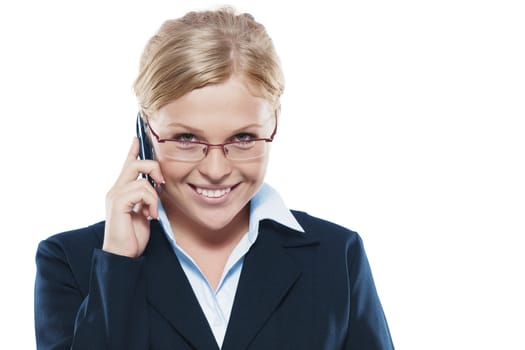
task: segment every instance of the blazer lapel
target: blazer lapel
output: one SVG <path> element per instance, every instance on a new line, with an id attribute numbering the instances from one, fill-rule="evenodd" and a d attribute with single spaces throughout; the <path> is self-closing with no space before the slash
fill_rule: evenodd
<path id="1" fill-rule="evenodd" d="M 176 330 L 196 349 L 219 349 L 208 323 L 188 280 L 159 223 L 152 220 L 150 241 L 144 255 L 146 256 L 146 275 L 148 279 L 147 293 L 150 304 L 171 323 Z"/>
<path id="2" fill-rule="evenodd" d="M 297 231 L 289 232 L 287 228 L 269 221 L 261 221 L 257 240 L 246 255 L 229 322 L 222 349 L 227 350 L 237 350 L 246 348 L 264 324 L 288 293 L 301 274 L 301 266 L 294 261 L 287 253 L 285 247 L 293 247 L 316 244 L 319 242 L 303 236 L 298 237 Z M 291 238 L 282 238 L 287 235 Z"/>

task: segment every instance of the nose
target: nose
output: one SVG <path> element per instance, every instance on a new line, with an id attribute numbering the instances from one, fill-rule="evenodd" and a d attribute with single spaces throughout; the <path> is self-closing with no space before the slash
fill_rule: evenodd
<path id="1" fill-rule="evenodd" d="M 199 164 L 198 168 L 201 174 L 207 177 L 210 181 L 215 182 L 219 182 L 231 173 L 231 166 L 230 162 L 225 155 L 222 147 L 209 147 L 207 154 L 203 160 Z"/>

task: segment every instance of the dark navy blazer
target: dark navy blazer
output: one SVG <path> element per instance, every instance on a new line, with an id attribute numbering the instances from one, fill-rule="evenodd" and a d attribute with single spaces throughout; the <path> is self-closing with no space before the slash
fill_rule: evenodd
<path id="1" fill-rule="evenodd" d="M 188 349 L 211 350 L 219 349 L 211 330 L 177 258 L 157 221 L 152 221 L 150 240 L 142 256 L 134 259 L 111 254 L 101 250 L 104 230 L 103 222 L 81 229 L 55 235 L 40 243 L 36 256 L 37 270 L 35 289 L 35 324 L 38 350 L 63 349 L 126 350 L 169 349 L 184 350 Z M 270 220 L 262 220 L 257 240 L 246 255 L 222 350 L 324 349 L 386 350 L 394 348 L 361 240 L 357 233 L 294 210 L 294 215 L 307 233 L 301 234 Z"/>

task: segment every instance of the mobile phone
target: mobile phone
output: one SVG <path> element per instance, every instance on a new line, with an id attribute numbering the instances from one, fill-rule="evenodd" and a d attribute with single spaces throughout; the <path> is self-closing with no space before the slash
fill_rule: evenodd
<path id="1" fill-rule="evenodd" d="M 150 142 L 146 132 L 146 127 L 144 121 L 140 112 L 139 111 L 137 115 L 136 126 L 136 134 L 139 141 L 139 158 L 143 160 L 153 160 L 153 149 Z M 141 174 L 142 178 L 144 178 L 148 180 L 152 186 L 155 186 L 154 182 L 151 177 L 147 174 Z"/>

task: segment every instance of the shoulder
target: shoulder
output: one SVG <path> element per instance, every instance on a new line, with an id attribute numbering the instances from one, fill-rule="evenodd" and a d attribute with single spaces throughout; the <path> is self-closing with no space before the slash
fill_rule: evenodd
<path id="1" fill-rule="evenodd" d="M 360 240 L 358 233 L 340 225 L 311 215 L 302 211 L 292 210 L 291 212 L 305 231 L 307 235 L 313 235 L 322 240 L 349 241 Z"/>
<path id="2" fill-rule="evenodd" d="M 87 293 L 89 276 L 91 267 L 91 263 L 94 250 L 102 246 L 104 230 L 104 222 L 100 222 L 93 225 L 56 234 L 40 242 L 36 254 L 37 278 L 38 284 L 46 283 L 52 280 L 60 279 L 69 283 L 75 283 L 85 293 Z"/>
<path id="3" fill-rule="evenodd" d="M 315 240 L 318 244 L 317 254 L 322 260 L 324 266 L 328 266 L 329 271 L 337 271 L 342 266 L 346 266 L 348 271 L 351 271 L 353 275 L 358 273 L 357 270 L 364 266 L 367 266 L 367 257 L 362 239 L 358 233 L 338 224 L 310 215 L 305 212 L 292 210 L 292 213 L 305 231 L 304 236 L 307 240 Z"/>
<path id="4" fill-rule="evenodd" d="M 305 236 L 310 239 L 313 239 L 319 242 L 322 248 L 321 250 L 328 254 L 340 252 L 347 256 L 356 256 L 365 255 L 363 242 L 359 234 L 355 231 L 349 229 L 336 223 L 325 220 L 311 215 L 305 212 L 301 211 L 292 210 L 292 213 L 305 231 Z"/>
<path id="5" fill-rule="evenodd" d="M 66 248 L 82 247 L 95 245 L 102 242 L 103 239 L 105 222 L 103 221 L 84 227 L 55 234 L 42 241 L 41 244 L 57 245 Z"/>
<path id="6" fill-rule="evenodd" d="M 40 242 L 37 251 L 37 259 L 44 257 L 54 257 L 68 260 L 68 262 L 72 262 L 74 260 L 83 259 L 91 256 L 93 249 L 102 247 L 104 231 L 104 226 L 105 222 L 104 221 L 85 227 L 67 231 L 55 234 Z"/>

